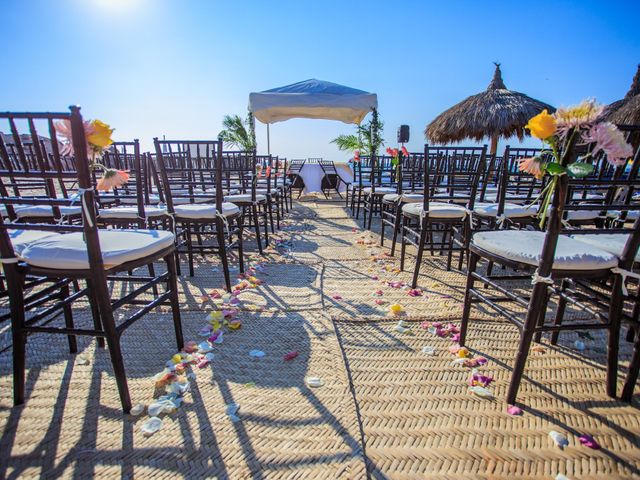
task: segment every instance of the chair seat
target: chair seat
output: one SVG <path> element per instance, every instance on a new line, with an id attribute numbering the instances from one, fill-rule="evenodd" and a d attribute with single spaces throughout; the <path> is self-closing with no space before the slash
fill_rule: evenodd
<path id="1" fill-rule="evenodd" d="M 506 218 L 521 218 L 532 217 L 536 215 L 538 210 L 538 205 L 519 205 L 511 203 L 505 203 L 503 214 Z M 477 203 L 474 208 L 474 214 L 484 217 L 496 218 L 498 211 L 498 203 Z"/>
<path id="2" fill-rule="evenodd" d="M 173 204 L 176 205 L 201 204 L 215 201 L 215 197 L 202 195 L 202 196 L 195 195 L 192 197 L 176 197 L 172 198 Z"/>
<path id="3" fill-rule="evenodd" d="M 398 190 L 394 187 L 385 187 L 379 186 L 381 187 L 375 187 L 375 190 L 374 195 L 382 195 L 390 193 L 394 193 Z M 364 187 L 363 190 L 364 193 L 371 193 L 371 187 Z"/>
<path id="4" fill-rule="evenodd" d="M 17 205 L 14 207 L 17 218 L 24 218 L 33 217 L 42 218 L 53 218 L 53 211 L 51 206 L 45 205 Z M 81 206 L 58 206 L 61 216 L 69 216 L 81 214 Z"/>
<path id="5" fill-rule="evenodd" d="M 138 219 L 138 208 L 131 206 L 120 206 L 112 208 L 99 210 L 99 217 L 102 219 Z M 167 209 L 153 206 L 144 206 L 145 216 L 148 218 L 155 218 L 163 216 L 167 214 Z"/>
<path id="6" fill-rule="evenodd" d="M 396 203 L 400 201 L 404 203 L 415 203 L 423 201 L 423 194 L 409 193 L 397 194 L 385 194 L 383 197 L 383 202 L 392 203 Z"/>
<path id="7" fill-rule="evenodd" d="M 251 203 L 251 194 L 238 194 L 236 195 L 229 195 L 225 197 L 225 201 L 235 203 L 235 202 L 244 203 Z M 266 202 L 267 198 L 264 194 L 256 194 L 256 202 Z"/>
<path id="8" fill-rule="evenodd" d="M 466 208 L 460 205 L 454 204 L 435 202 L 429 202 L 428 218 L 453 219 L 462 219 L 466 217 L 468 212 Z M 408 203 L 402 207 L 403 213 L 412 216 L 421 216 L 423 212 L 423 205 L 420 203 Z"/>
<path id="9" fill-rule="evenodd" d="M 98 233 L 105 268 L 112 268 L 125 263 L 150 256 L 174 244 L 174 236 L 172 232 L 159 230 L 111 230 L 101 229 Z M 21 259 L 32 266 L 57 270 L 82 270 L 90 268 L 87 250 L 83 231 L 66 234 L 55 234 L 30 243 L 20 254 Z"/>
<path id="10" fill-rule="evenodd" d="M 563 216 L 566 221 L 585 221 L 594 220 L 600 217 L 600 212 L 592 210 L 565 210 Z"/>
<path id="11" fill-rule="evenodd" d="M 629 237 L 629 234 L 621 233 L 614 233 L 612 234 L 605 233 L 601 234 L 571 235 L 571 238 L 596 247 L 612 254 L 619 258 L 621 257 L 624 250 L 624 248 Z M 640 262 L 640 250 L 636 256 L 635 262 Z"/>
<path id="12" fill-rule="evenodd" d="M 30 244 L 38 240 L 54 235 L 59 235 L 58 233 L 50 231 L 29 230 L 15 229 L 17 230 L 8 229 L 7 232 L 15 253 L 18 255 Z"/>
<path id="13" fill-rule="evenodd" d="M 124 198 L 120 199 L 120 203 L 124 205 L 137 205 L 137 198 L 133 197 L 126 197 L 128 198 Z M 149 197 L 149 204 L 154 205 L 160 203 L 160 198 L 159 196 L 154 194 L 150 194 Z"/>
<path id="14" fill-rule="evenodd" d="M 186 205 L 179 205 L 174 208 L 176 219 L 191 219 L 200 220 L 215 219 L 217 210 L 215 205 L 211 204 L 190 204 Z M 236 205 L 232 203 L 222 203 L 222 212 L 225 217 L 229 217 L 240 213 L 240 208 Z"/>
<path id="15" fill-rule="evenodd" d="M 633 221 L 637 219 L 640 215 L 640 211 L 638 210 L 628 210 L 627 213 L 626 217 L 626 221 Z M 618 210 L 611 210 L 607 212 L 607 217 L 610 218 L 615 218 L 619 217 L 622 213 L 622 211 Z"/>
<path id="16" fill-rule="evenodd" d="M 505 230 L 499 231 L 479 232 L 473 235 L 471 244 L 496 256 L 520 263 L 535 266 L 539 264 L 545 236 L 544 232 L 520 230 Z M 616 256 L 608 252 L 561 234 L 558 239 L 553 266 L 553 270 L 606 270 L 618 266 L 618 260 Z"/>

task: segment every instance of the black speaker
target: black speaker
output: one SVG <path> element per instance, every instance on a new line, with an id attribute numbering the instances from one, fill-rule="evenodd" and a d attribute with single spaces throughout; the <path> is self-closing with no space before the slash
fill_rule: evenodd
<path id="1" fill-rule="evenodd" d="M 405 143 L 409 142 L 410 136 L 410 134 L 409 125 L 402 125 L 398 128 L 397 135 L 397 142 L 400 143 Z"/>

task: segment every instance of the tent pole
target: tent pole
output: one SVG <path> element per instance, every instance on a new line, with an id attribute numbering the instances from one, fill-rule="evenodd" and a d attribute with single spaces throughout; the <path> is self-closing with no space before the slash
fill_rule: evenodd
<path id="1" fill-rule="evenodd" d="M 494 134 L 491 138 L 490 154 L 493 155 L 495 155 L 497 151 L 498 139 L 499 138 L 498 134 Z"/>
<path id="2" fill-rule="evenodd" d="M 267 123 L 267 139 L 268 155 L 270 155 L 270 134 L 269 123 Z"/>

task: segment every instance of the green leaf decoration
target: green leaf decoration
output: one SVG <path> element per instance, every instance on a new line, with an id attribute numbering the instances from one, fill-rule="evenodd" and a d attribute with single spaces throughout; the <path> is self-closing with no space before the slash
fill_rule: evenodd
<path id="1" fill-rule="evenodd" d="M 551 175 L 557 176 L 566 173 L 566 168 L 561 165 L 557 163 L 553 162 L 549 162 L 546 166 L 546 171 Z"/>
<path id="2" fill-rule="evenodd" d="M 568 166 L 567 168 L 569 175 L 575 178 L 583 178 L 587 176 L 594 171 L 594 167 L 592 164 L 583 162 L 577 162 Z"/>

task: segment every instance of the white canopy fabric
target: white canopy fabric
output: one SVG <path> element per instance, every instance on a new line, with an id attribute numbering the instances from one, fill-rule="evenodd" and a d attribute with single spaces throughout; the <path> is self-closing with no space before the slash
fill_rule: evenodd
<path id="1" fill-rule="evenodd" d="M 329 82 L 315 79 L 308 80 L 262 92 L 250 93 L 249 102 L 249 109 L 257 119 L 266 124 L 274 123 L 294 118 L 303 118 L 337 120 L 347 123 L 359 124 L 363 119 L 373 108 L 377 108 L 377 95 L 360 90 Z"/>

